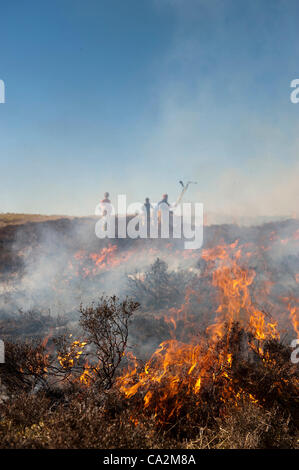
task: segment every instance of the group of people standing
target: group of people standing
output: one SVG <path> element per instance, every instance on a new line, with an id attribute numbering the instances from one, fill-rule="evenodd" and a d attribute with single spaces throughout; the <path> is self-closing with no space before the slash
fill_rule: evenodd
<path id="1" fill-rule="evenodd" d="M 161 213 L 165 215 L 170 212 L 170 205 L 168 201 L 168 194 L 163 194 L 161 199 L 154 208 L 151 203 L 149 197 L 145 198 L 145 202 L 142 206 L 142 211 L 147 222 L 147 226 L 149 227 L 151 221 L 151 217 L 153 213 L 160 218 L 161 217 Z M 107 215 L 109 209 L 107 210 L 111 204 L 111 202 L 109 198 L 110 196 L 108 192 L 104 192 L 104 198 L 100 201 L 100 205 L 103 207 L 102 212 L 103 216 Z"/>

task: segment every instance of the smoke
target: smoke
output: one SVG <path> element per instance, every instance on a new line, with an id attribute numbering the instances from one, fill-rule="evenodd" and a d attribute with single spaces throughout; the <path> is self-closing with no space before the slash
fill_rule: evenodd
<path id="1" fill-rule="evenodd" d="M 277 35 L 275 15 L 279 13 L 279 21 L 291 38 L 296 30 L 294 22 L 285 12 L 282 3 L 276 6 L 277 12 L 261 11 L 255 2 L 238 7 L 235 2 L 208 2 L 204 0 L 193 0 L 187 3 L 180 0 L 164 0 L 155 2 L 156 8 L 162 13 L 173 13 L 175 20 L 171 45 L 156 67 L 155 93 L 156 125 L 148 128 L 148 138 L 143 142 L 140 160 L 135 164 L 129 184 L 141 197 L 144 192 L 153 198 L 167 190 L 171 199 L 176 199 L 178 179 L 194 179 L 199 181 L 198 191 L 195 187 L 188 195 L 192 201 L 203 202 L 208 217 L 210 212 L 222 217 L 212 217 L 213 222 L 222 221 L 224 216 L 229 216 L 231 222 L 246 217 L 288 217 L 296 215 L 299 196 L 298 184 L 299 166 L 297 162 L 298 140 L 296 133 L 298 121 L 295 108 L 289 101 L 289 77 L 287 73 L 280 82 L 273 85 L 273 60 L 277 66 L 289 71 L 294 61 L 289 46 L 290 41 L 282 43 Z M 253 27 L 256 35 L 256 40 L 250 39 Z M 146 167 L 146 179 L 140 175 Z M 277 47 L 282 51 L 278 62 Z M 233 21 L 237 13 L 239 21 Z M 155 188 L 151 183 L 154 179 Z"/>
<path id="2" fill-rule="evenodd" d="M 228 169 L 215 180 L 215 189 L 214 194 L 206 190 L 201 195 L 206 202 L 205 209 L 207 213 L 214 212 L 231 216 L 231 220 L 237 221 L 245 217 L 254 219 L 259 216 L 266 216 L 273 218 L 281 216 L 292 217 L 298 217 L 298 210 L 299 190 L 298 186 L 299 168 L 298 162 L 290 167 L 285 166 L 274 161 L 266 164 L 261 161 L 255 161 L 255 164 L 250 167 L 245 171 L 234 169 Z"/>
<path id="3" fill-rule="evenodd" d="M 96 219 L 61 219 L 56 221 L 37 223 L 29 223 L 18 227 L 15 232 L 11 250 L 11 259 L 7 260 L 10 266 L 16 265 L 15 270 L 8 274 L 2 276 L 0 306 L 0 311 L 14 313 L 20 309 L 26 311 L 35 309 L 44 312 L 49 312 L 53 315 L 68 315 L 76 317 L 81 303 L 88 304 L 99 299 L 102 294 L 124 297 L 128 294 L 127 275 L 145 270 L 159 256 L 165 257 L 171 269 L 180 269 L 184 263 L 186 267 L 189 261 L 176 256 L 171 248 L 165 250 L 168 240 L 134 240 L 124 239 L 120 240 L 98 239 L 94 233 Z"/>
<path id="4" fill-rule="evenodd" d="M 95 219 L 56 220 L 56 221 L 26 224 L 16 228 L 10 258 L 6 263 L 15 268 L 6 274 L 4 262 L 1 280 L 0 311 L 14 313 L 19 309 L 25 310 L 36 309 L 56 315 L 68 314 L 72 318 L 77 318 L 80 303 L 87 304 L 97 300 L 102 294 L 124 297 L 129 294 L 127 277 L 131 274 L 142 273 L 159 257 L 168 264 L 169 270 L 179 272 L 184 269 L 199 273 L 198 268 L 201 264 L 201 250 L 184 250 L 180 240 L 132 240 L 128 239 L 112 240 L 98 240 L 94 233 Z M 222 243 L 229 244 L 239 240 L 240 245 L 249 245 L 254 254 L 251 259 L 257 273 L 271 274 L 283 290 L 286 286 L 295 292 L 298 287 L 297 279 L 299 226 L 295 219 L 284 222 L 270 223 L 255 227 L 239 227 L 235 225 L 221 225 L 204 228 L 204 247 L 217 245 Z"/>

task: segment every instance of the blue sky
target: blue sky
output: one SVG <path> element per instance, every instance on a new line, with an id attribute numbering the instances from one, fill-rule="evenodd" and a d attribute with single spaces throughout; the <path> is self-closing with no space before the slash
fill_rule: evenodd
<path id="1" fill-rule="evenodd" d="M 114 201 L 117 194 L 126 193 L 130 202 L 141 200 L 146 196 L 158 201 L 162 193 L 168 192 L 172 201 L 179 193 L 178 179 L 198 180 L 199 184 L 190 189 L 188 199 L 203 202 L 208 211 L 255 215 L 292 214 L 298 207 L 298 142 L 299 106 L 290 102 L 290 81 L 299 77 L 299 58 L 298 1 L 288 0 L 110 0 L 77 0 L 13 1 L 3 0 L 0 4 L 0 79 L 4 80 L 6 88 L 6 104 L 0 104 L 0 161 L 1 167 L 0 212 L 17 212 L 82 215 L 91 213 L 104 191 L 109 190 Z"/>

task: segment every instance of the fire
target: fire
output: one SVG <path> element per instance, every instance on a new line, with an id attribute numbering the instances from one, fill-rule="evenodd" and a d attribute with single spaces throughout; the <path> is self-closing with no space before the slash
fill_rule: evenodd
<path id="1" fill-rule="evenodd" d="M 299 338 L 299 311 L 298 307 L 294 306 L 291 306 L 290 304 L 288 305 L 290 316 L 289 314 L 293 327 L 293 328 L 297 335 L 297 338 Z"/>
<path id="2" fill-rule="evenodd" d="M 118 387 L 127 399 L 140 394 L 143 398 L 143 406 L 154 414 L 167 419 L 178 412 L 183 405 L 180 395 L 183 390 L 185 395 L 196 396 L 197 404 L 202 402 L 201 392 L 213 381 L 224 382 L 222 401 L 232 400 L 236 404 L 247 394 L 242 389 L 235 391 L 232 385 L 230 375 L 233 366 L 234 358 L 231 346 L 225 337 L 226 331 L 232 331 L 234 325 L 238 322 L 253 338 L 258 344 L 257 349 L 252 342 L 251 348 L 257 351 L 259 355 L 263 356 L 263 344 L 266 340 L 280 337 L 277 328 L 277 322 L 266 318 L 265 314 L 253 302 L 250 290 L 256 275 L 254 269 L 249 269 L 241 265 L 242 250 L 237 241 L 228 246 L 222 245 L 211 249 L 203 250 L 202 255 L 207 264 L 206 271 L 207 276 L 212 273 L 212 285 L 216 291 L 218 307 L 210 314 L 213 319 L 207 327 L 204 334 L 198 335 L 193 324 L 193 335 L 187 343 L 175 337 L 178 320 L 182 319 L 187 326 L 189 319 L 193 320 L 191 298 L 195 295 L 198 301 L 197 308 L 200 309 L 200 296 L 190 288 L 187 289 L 185 303 L 178 309 L 171 309 L 166 318 L 168 323 L 172 325 L 173 339 L 162 342 L 159 347 L 142 369 L 138 368 L 136 358 L 131 357 L 133 364 L 122 377 L 118 378 Z M 221 352 L 216 350 L 217 341 L 224 339 L 226 342 Z M 249 400 L 256 403 L 256 398 L 251 394 L 246 395 Z"/>
<path id="3" fill-rule="evenodd" d="M 93 380 L 93 371 L 90 365 L 89 365 L 87 361 L 84 366 L 84 370 L 82 374 L 80 375 L 79 380 L 82 385 L 89 386 L 92 384 Z"/>
<path id="4" fill-rule="evenodd" d="M 68 369 L 73 367 L 76 359 L 79 359 L 83 352 L 84 347 L 88 343 L 84 342 L 77 341 L 72 342 L 67 352 L 63 355 L 58 354 L 58 360 L 60 364 L 64 369 Z"/>
<path id="5" fill-rule="evenodd" d="M 101 249 L 99 253 L 89 253 L 83 250 L 78 251 L 74 255 L 75 267 L 71 261 L 70 265 L 70 269 L 75 269 L 76 275 L 82 275 L 83 278 L 91 275 L 95 275 L 102 271 L 106 270 L 109 267 L 115 266 L 121 263 L 121 259 L 116 255 L 117 249 L 117 245 L 108 244 L 110 245 Z"/>
<path id="6" fill-rule="evenodd" d="M 140 250 L 137 248 L 133 248 L 119 252 L 119 248 L 117 244 L 113 244 L 109 243 L 107 247 L 102 248 L 99 252 L 89 252 L 85 250 L 79 250 L 73 255 L 73 259 L 68 262 L 68 273 L 70 273 L 70 280 L 73 275 L 85 278 L 90 278 L 108 270 L 117 268 L 125 264 L 129 261 L 134 262 L 135 265 L 138 265 L 140 261 Z M 164 247 L 166 257 L 170 254 L 178 259 L 187 260 L 197 258 L 197 253 L 192 250 L 175 250 L 172 243 L 167 243 Z M 147 259 L 154 259 L 159 256 L 160 252 L 157 248 L 151 247 L 146 251 Z"/>
<path id="7" fill-rule="evenodd" d="M 254 270 L 241 267 L 238 263 L 241 257 L 241 248 L 237 249 L 237 241 L 227 248 L 223 247 L 217 247 L 211 251 L 206 250 L 202 255 L 209 263 L 221 260 L 218 266 L 213 272 L 213 285 L 219 289 L 220 297 L 217 312 L 218 316 L 215 323 L 208 328 L 214 338 L 222 337 L 225 324 L 231 325 L 237 321 L 246 327 L 246 322 L 255 338 L 261 340 L 278 337 L 278 332 L 276 331 L 277 323 L 266 323 L 265 317 L 264 313 L 253 305 L 249 288 L 252 284 L 255 278 L 256 274 Z"/>
<path id="8" fill-rule="evenodd" d="M 158 318 L 162 317 L 169 328 L 169 339 L 162 342 L 146 363 L 142 365 L 131 352 L 126 355 L 129 365 L 116 382 L 116 386 L 127 400 L 139 400 L 144 409 L 159 421 L 167 422 L 171 417 L 177 416 L 184 405 L 184 397 L 190 397 L 199 408 L 205 402 L 207 390 L 220 390 L 220 401 L 238 406 L 245 399 L 258 405 L 259 399 L 241 386 L 234 383 L 233 374 L 236 363 L 237 353 L 234 349 L 234 336 L 237 325 L 243 331 L 246 350 L 259 356 L 260 361 L 270 367 L 272 360 L 264 346 L 268 340 L 279 339 L 278 325 L 281 319 L 289 319 L 298 338 L 299 332 L 299 320 L 298 299 L 290 296 L 284 297 L 272 293 L 275 283 L 266 263 L 262 275 L 252 261 L 264 263 L 266 256 L 272 245 L 278 246 L 296 242 L 299 238 L 299 230 L 291 236 L 281 240 L 274 231 L 258 247 L 252 243 L 241 244 L 238 239 L 229 245 L 224 243 L 202 250 L 201 257 L 203 262 L 197 275 L 200 283 L 192 282 L 186 288 L 184 301 L 181 306 L 162 310 L 152 313 Z M 82 250 L 75 253 L 72 267 L 77 270 L 77 274 L 86 277 L 98 274 L 131 261 L 139 262 L 141 252 L 137 249 L 130 249 L 120 253 L 117 245 L 109 244 L 98 252 L 89 253 Z M 72 368 L 77 360 L 81 358 L 86 342 L 74 341 L 64 355 L 57 356 L 61 366 L 66 369 Z M 81 375 L 75 379 L 83 386 L 89 387 L 95 380 L 101 364 L 91 365 L 86 361 Z M 198 252 L 180 252 L 170 243 L 164 247 L 164 254 L 175 256 L 179 259 L 198 260 L 199 256 Z M 154 259 L 161 252 L 151 246 L 147 251 L 147 255 Z M 135 275 L 142 282 L 146 281 L 145 272 L 141 271 Z M 294 285 L 299 282 L 299 273 L 291 277 Z M 139 424 L 137 418 L 132 416 L 132 422 Z M 268 305 L 273 316 L 269 314 Z"/>
<path id="9" fill-rule="evenodd" d="M 136 365 L 123 377 L 119 381 L 120 389 L 128 399 L 141 390 L 146 391 L 144 395 L 144 408 L 150 407 L 154 394 L 153 390 L 158 383 L 160 392 L 160 399 L 156 409 L 153 411 L 159 412 L 158 408 L 165 402 L 172 398 L 176 401 L 173 412 L 180 408 L 179 395 L 181 390 L 187 388 L 187 393 L 198 393 L 200 388 L 201 378 L 200 373 L 204 367 L 201 349 L 199 345 L 184 344 L 176 340 L 170 340 L 162 343 L 158 349 L 147 363 L 142 371 L 138 375 L 139 382 L 131 386 L 131 380 L 135 378 L 137 371 Z"/>

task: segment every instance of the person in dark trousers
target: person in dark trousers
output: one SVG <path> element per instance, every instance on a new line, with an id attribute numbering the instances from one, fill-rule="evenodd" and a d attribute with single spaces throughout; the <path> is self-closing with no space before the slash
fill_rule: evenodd
<path id="1" fill-rule="evenodd" d="M 146 222 L 147 231 L 147 235 L 149 238 L 150 232 L 151 214 L 152 204 L 151 206 L 150 199 L 148 198 L 146 198 L 143 206 L 144 214 Z"/>
<path id="2" fill-rule="evenodd" d="M 163 194 L 162 199 L 162 200 L 158 202 L 156 209 L 158 218 L 158 220 L 159 226 L 163 222 L 164 224 L 168 223 L 169 227 L 169 229 L 172 224 L 172 214 L 169 202 L 168 201 L 168 194 Z"/>
<path id="3" fill-rule="evenodd" d="M 161 219 L 164 215 L 164 217 L 169 214 L 170 209 L 170 205 L 168 202 L 168 194 L 163 194 L 162 199 L 163 200 L 159 201 L 157 206 L 158 216 L 159 221 L 161 221 Z"/>

